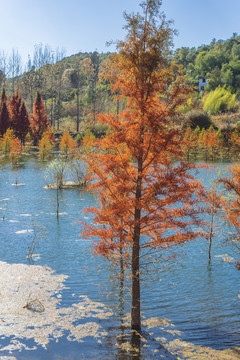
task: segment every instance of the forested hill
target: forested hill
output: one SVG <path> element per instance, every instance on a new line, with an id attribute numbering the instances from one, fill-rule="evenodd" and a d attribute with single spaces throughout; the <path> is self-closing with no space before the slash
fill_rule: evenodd
<path id="1" fill-rule="evenodd" d="M 111 53 L 100 54 L 96 51 L 92 53 L 79 53 L 63 59 L 53 64 L 46 64 L 36 69 L 33 67 L 21 75 L 9 79 L 2 74 L 0 86 L 5 88 L 9 98 L 17 91 L 21 94 L 27 106 L 29 113 L 31 113 L 33 104 L 37 91 L 41 93 L 43 99 L 47 110 L 48 117 L 55 130 L 60 130 L 64 128 L 74 131 L 82 129 L 77 129 L 77 121 L 80 125 L 84 125 L 84 121 L 94 119 L 99 112 L 110 111 L 116 111 L 116 104 L 113 103 L 108 84 L 99 81 L 99 71 L 102 63 Z"/>
<path id="2" fill-rule="evenodd" d="M 6 89 L 8 99 L 17 91 L 21 94 L 27 106 L 28 112 L 32 112 L 33 104 L 37 91 L 40 91 L 46 107 L 49 120 L 55 131 L 66 129 L 84 133 L 89 124 L 93 123 L 99 112 L 117 112 L 121 106 L 121 102 L 114 102 L 107 82 L 99 81 L 99 72 L 103 63 L 110 53 L 80 53 L 57 60 L 53 63 L 48 64 L 46 58 L 39 56 L 44 53 L 40 45 L 35 61 L 37 66 L 28 65 L 28 70 L 21 75 L 9 77 L 9 73 L 0 72 L 0 87 Z M 172 55 L 174 61 L 183 66 L 192 83 L 197 84 L 200 77 L 208 79 L 208 84 L 203 90 L 208 93 L 220 86 L 226 86 L 231 93 L 238 93 L 240 86 L 240 37 L 235 34 L 228 40 L 214 40 L 208 45 L 203 45 L 196 48 L 190 48 L 184 47 L 176 50 Z M 94 128 L 95 133 L 105 131 L 101 128 Z"/>
<path id="3" fill-rule="evenodd" d="M 194 48 L 183 47 L 175 50 L 174 57 L 177 63 L 182 65 L 186 70 L 187 75 L 190 77 L 192 82 L 194 83 L 198 81 L 199 77 L 208 78 L 208 85 L 204 90 L 208 92 L 220 86 L 225 86 L 230 87 L 233 92 L 239 91 L 240 85 L 240 36 L 234 34 L 229 40 L 217 40 L 213 39 L 209 45 L 204 45 Z"/>

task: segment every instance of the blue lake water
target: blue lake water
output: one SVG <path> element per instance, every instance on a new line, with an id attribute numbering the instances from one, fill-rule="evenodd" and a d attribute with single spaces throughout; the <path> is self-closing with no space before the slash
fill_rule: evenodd
<path id="1" fill-rule="evenodd" d="M 97 201 L 94 196 L 75 188 L 60 191 L 60 214 L 58 220 L 56 214 L 56 191 L 44 189 L 45 184 L 45 165 L 35 160 L 29 160 L 16 170 L 9 165 L 4 165 L 0 171 L 0 261 L 14 264 L 18 263 L 29 264 L 27 257 L 28 249 L 33 237 L 33 232 L 24 232 L 24 230 L 37 230 L 43 226 L 46 235 L 37 240 L 35 252 L 40 257 L 33 264 L 48 266 L 58 274 L 63 274 L 68 276 L 65 282 L 67 288 L 62 291 L 62 306 L 71 307 L 81 295 L 86 295 L 91 300 L 103 303 L 113 311 L 114 315 L 107 319 L 99 319 L 99 323 L 108 334 L 99 343 L 96 339 L 88 337 L 81 342 L 67 340 L 68 332 L 57 340 L 51 338 L 46 349 L 30 340 L 25 340 L 29 347 L 36 346 L 35 350 L 12 351 L 12 355 L 19 359 L 128 359 L 116 347 L 116 337 L 121 331 L 121 316 L 130 312 L 130 293 L 125 289 L 123 300 L 118 287 L 118 280 L 113 276 L 117 269 L 112 267 L 110 263 L 100 257 L 93 256 L 89 250 L 91 243 L 81 237 L 82 226 L 78 221 L 90 221 L 89 216 L 84 214 L 84 209 L 88 206 L 97 206 Z M 212 263 L 208 265 L 208 244 L 206 240 L 198 240 L 173 249 L 167 253 L 157 255 L 158 261 L 144 269 L 142 276 L 142 313 L 147 319 L 154 317 L 169 319 L 176 329 L 182 332 L 181 339 L 199 345 L 209 346 L 218 349 L 240 346 L 240 287 L 240 274 L 232 264 L 224 261 L 219 255 L 238 256 L 234 248 L 225 242 L 228 232 L 227 225 L 220 220 L 212 248 Z M 217 177 L 219 169 L 199 169 L 199 177 L 211 188 L 213 179 Z M 12 339 L 1 337 L 1 347 L 6 346 Z M 174 252 L 177 258 L 168 262 L 163 259 Z M 155 337 L 162 336 L 161 330 L 157 328 L 153 330 Z M 9 355 L 8 351 L 0 352 L 0 356 Z M 220 163 L 219 167 L 224 173 L 225 165 Z M 23 186 L 13 186 L 16 182 L 24 184 Z M 146 349 L 146 359 L 150 358 L 148 354 Z M 129 284 L 126 279 L 126 289 Z"/>

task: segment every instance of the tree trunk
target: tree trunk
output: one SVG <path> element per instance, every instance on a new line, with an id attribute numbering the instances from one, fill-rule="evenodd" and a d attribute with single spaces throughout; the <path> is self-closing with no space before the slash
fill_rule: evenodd
<path id="1" fill-rule="evenodd" d="M 57 183 L 57 220 L 59 217 L 59 187 Z"/>
<path id="2" fill-rule="evenodd" d="M 142 161 L 138 161 L 138 173 L 136 195 L 136 202 L 134 219 L 135 221 L 133 238 L 132 253 L 132 297 L 131 320 L 131 329 L 133 330 L 140 331 L 141 329 L 140 302 L 140 273 L 139 264 L 140 242 L 140 235 L 141 213 L 140 202 L 142 194 Z"/>
<path id="3" fill-rule="evenodd" d="M 140 303 L 140 285 L 139 266 L 139 262 L 140 240 L 140 226 L 135 226 L 134 237 L 133 241 L 132 254 L 132 299 L 131 320 L 131 329 L 134 330 L 140 331 L 141 329 Z M 137 217 L 138 217 L 140 212 L 137 208 L 136 212 Z"/>
<path id="4" fill-rule="evenodd" d="M 214 209 L 212 207 L 211 220 L 210 230 L 209 239 L 209 264 L 211 261 L 211 249 L 212 245 L 213 231 L 214 214 Z"/>
<path id="5" fill-rule="evenodd" d="M 119 292 L 119 313 L 121 324 L 121 334 L 124 335 L 124 296 L 124 270 L 123 253 L 122 248 L 120 248 L 120 273 Z"/>
<path id="6" fill-rule="evenodd" d="M 77 116 L 76 129 L 77 134 L 79 131 L 79 87 L 77 90 Z"/>

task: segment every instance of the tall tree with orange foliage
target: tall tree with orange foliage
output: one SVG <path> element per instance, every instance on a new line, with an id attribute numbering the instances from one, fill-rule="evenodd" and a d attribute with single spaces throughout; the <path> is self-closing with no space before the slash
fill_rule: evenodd
<path id="1" fill-rule="evenodd" d="M 31 115 L 30 125 L 32 137 L 38 142 L 41 138 L 43 134 L 48 128 L 50 125 L 48 121 L 48 119 L 45 107 L 40 93 L 38 91 L 33 107 L 33 112 Z"/>
<path id="2" fill-rule="evenodd" d="M 140 255 L 147 249 L 165 248 L 196 238 L 200 234 L 192 227 L 201 223 L 200 214 L 203 210 L 200 198 L 205 191 L 193 175 L 194 166 L 183 162 L 174 162 L 173 158 L 182 159 L 180 132 L 174 122 L 179 106 L 184 103 L 189 90 L 184 78 L 176 66 L 172 67 L 168 64 L 167 59 L 172 41 L 173 30 L 160 13 L 161 0 L 144 0 L 141 5 L 144 14 L 125 15 L 127 34 L 126 40 L 118 43 L 118 54 L 113 55 L 109 65 L 105 72 L 105 76 L 110 81 L 112 92 L 125 99 L 127 108 L 118 114 L 99 115 L 99 121 L 108 124 L 111 129 L 105 139 L 95 140 L 99 151 L 87 155 L 86 160 L 95 180 L 90 187 L 97 189 L 101 203 L 101 207 L 88 209 L 95 215 L 93 225 L 86 225 L 84 234 L 95 239 L 95 252 L 110 257 L 115 256 L 117 251 L 131 258 L 132 295 L 131 324 L 132 330 L 141 330 L 140 301 L 140 280 L 141 268 Z"/>
<path id="3" fill-rule="evenodd" d="M 29 132 L 30 126 L 29 118 L 27 109 L 23 100 L 21 96 L 17 93 L 12 96 L 12 97 L 9 102 L 9 111 L 10 115 L 11 127 L 14 131 L 15 136 L 23 143 L 24 143 L 26 135 Z"/>

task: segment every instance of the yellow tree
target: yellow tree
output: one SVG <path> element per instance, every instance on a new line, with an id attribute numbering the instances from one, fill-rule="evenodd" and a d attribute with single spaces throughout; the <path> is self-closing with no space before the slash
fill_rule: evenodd
<path id="1" fill-rule="evenodd" d="M 7 157 L 8 156 L 12 163 L 15 164 L 18 162 L 19 158 L 21 155 L 23 150 L 23 146 L 21 142 L 14 134 L 14 133 L 12 129 L 7 129 L 7 130 L 0 142 L 0 149 L 3 155 Z"/>
<path id="2" fill-rule="evenodd" d="M 43 134 L 39 142 L 39 156 L 41 160 L 48 158 L 54 146 L 54 135 L 50 127 L 43 133 Z"/>
<path id="3" fill-rule="evenodd" d="M 61 138 L 60 143 L 60 148 L 61 154 L 65 156 L 65 158 L 71 158 L 75 156 L 77 151 L 78 146 L 77 142 L 73 139 L 68 130 L 65 130 Z"/>

